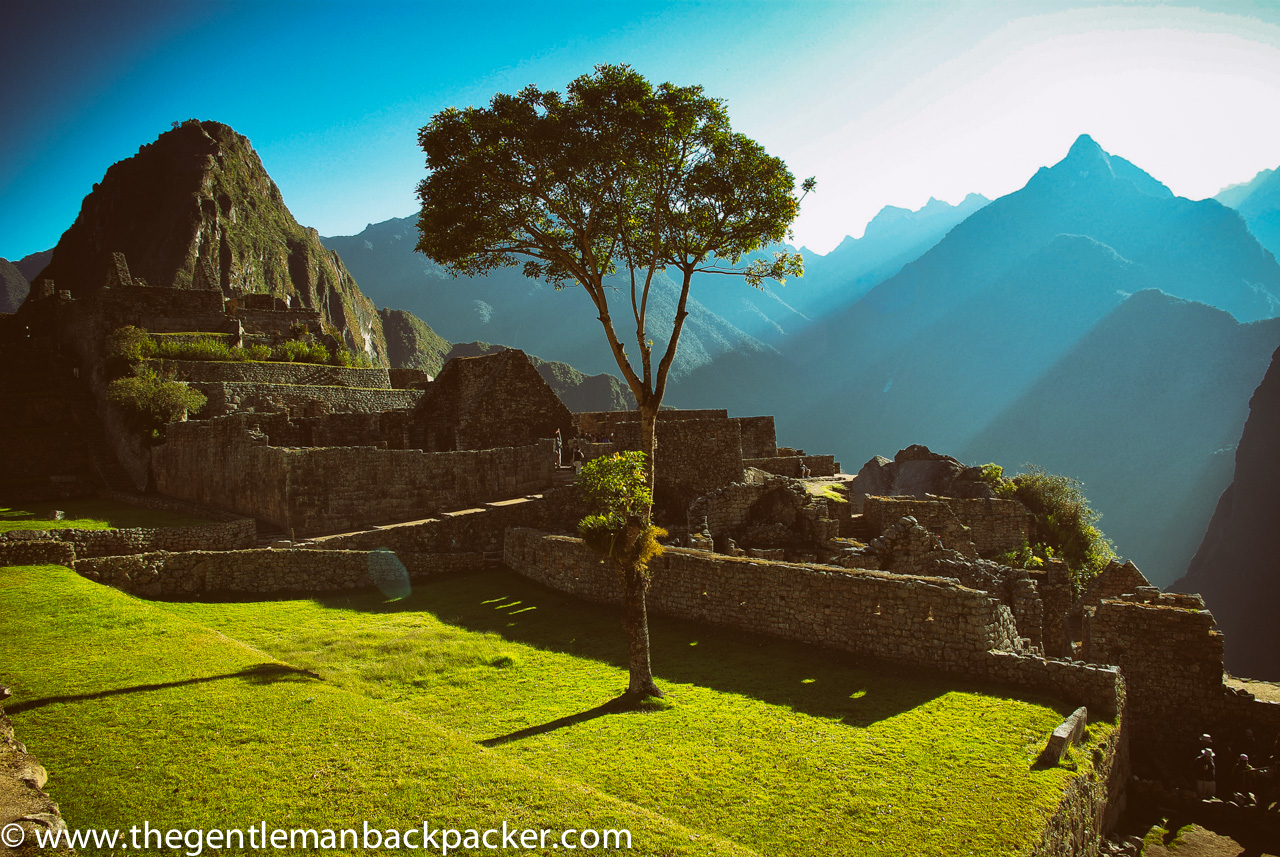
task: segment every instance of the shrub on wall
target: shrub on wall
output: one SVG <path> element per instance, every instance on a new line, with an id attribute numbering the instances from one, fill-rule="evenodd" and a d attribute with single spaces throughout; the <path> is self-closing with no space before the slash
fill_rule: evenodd
<path id="1" fill-rule="evenodd" d="M 982 467 L 984 480 L 990 479 L 999 496 L 1018 500 L 1032 513 L 1032 532 L 1031 545 L 1027 551 L 1029 564 L 1034 564 L 1034 559 L 1058 556 L 1066 560 L 1077 583 L 1081 583 L 1099 572 L 1116 556 L 1113 545 L 1097 527 L 1100 514 L 1091 507 L 1083 492 L 1083 484 L 1069 477 L 1048 473 L 1037 466 L 1010 479 L 1004 477 L 996 464 Z"/>
<path id="2" fill-rule="evenodd" d="M 128 424 L 156 439 L 162 437 L 164 428 L 168 423 L 179 420 L 203 407 L 207 400 L 200 392 L 178 382 L 162 379 L 154 373 L 146 373 L 139 376 L 128 376 L 111 381 L 107 390 L 107 400 L 121 410 Z"/>

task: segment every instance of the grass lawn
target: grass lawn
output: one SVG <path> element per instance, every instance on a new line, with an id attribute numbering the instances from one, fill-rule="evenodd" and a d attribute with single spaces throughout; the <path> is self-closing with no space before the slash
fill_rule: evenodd
<path id="1" fill-rule="evenodd" d="M 768 855 L 1024 854 L 1038 836 L 1041 821 L 1057 804 L 1069 770 L 1031 771 L 1030 764 L 1066 710 L 1050 700 L 1009 698 L 1005 692 L 944 679 L 861 669 L 854 660 L 825 650 L 660 619 L 652 623 L 655 671 L 672 704 L 665 710 L 620 713 L 605 706 L 626 684 L 624 636 L 615 613 L 541 589 L 506 572 L 430 581 L 404 600 L 389 602 L 377 591 L 290 600 L 159 605 L 179 616 L 219 630 L 293 664 L 317 671 L 331 683 L 433 722 L 532 769 L 594 788 L 676 821 Z"/>
<path id="2" fill-rule="evenodd" d="M 106 499 L 88 498 L 40 501 L 40 503 L 0 501 L 0 532 L 15 530 L 87 529 L 94 530 L 125 528 L 167 528 L 211 524 L 211 520 L 168 511 L 146 509 Z M 64 520 L 53 520 L 49 515 L 54 508 L 66 512 Z"/>
<path id="3" fill-rule="evenodd" d="M 207 829 L 246 828 L 265 820 L 270 827 L 410 829 L 422 826 L 491 827 L 630 829 L 636 853 L 652 855 L 749 855 L 753 852 L 547 772 L 534 771 L 432 723 L 417 712 L 324 681 L 183 616 L 85 580 L 59 565 L 0 569 L 0 680 L 15 689 L 7 708 L 19 737 L 51 772 L 47 789 L 73 828 L 98 827 L 122 829 L 147 822 L 156 828 Z M 549 845 L 518 853 L 557 854 Z"/>

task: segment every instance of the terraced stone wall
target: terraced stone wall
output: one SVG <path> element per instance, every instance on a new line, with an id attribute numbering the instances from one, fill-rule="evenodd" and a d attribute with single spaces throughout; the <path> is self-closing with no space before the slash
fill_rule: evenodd
<path id="1" fill-rule="evenodd" d="M 262 519 L 298 536 L 349 531 L 374 524 L 425 517 L 437 511 L 465 508 L 481 502 L 533 493 L 552 482 L 552 451 L 550 439 L 530 446 L 439 453 L 365 447 L 283 448 L 270 445 L 266 434 L 254 427 L 249 415 L 234 415 L 206 421 L 170 425 L 166 442 L 152 450 L 152 469 L 160 494 Z"/>
<path id="2" fill-rule="evenodd" d="M 303 363 L 239 361 L 158 360 L 145 361 L 153 365 L 163 374 L 170 370 L 176 373 L 177 380 L 195 382 L 245 382 L 257 384 L 282 384 L 386 390 L 391 388 L 389 373 L 386 368 L 356 368 Z"/>
<path id="3" fill-rule="evenodd" d="M 201 412 L 202 418 L 212 418 L 242 411 L 279 412 L 302 415 L 330 412 L 347 413 L 376 413 L 381 411 L 410 409 L 416 406 L 423 396 L 423 391 L 403 389 L 368 389 L 347 387 L 246 382 L 193 382 L 191 386 L 203 393 L 209 400 Z"/>
<path id="4" fill-rule="evenodd" d="M 392 587 L 434 575 L 479 570 L 484 562 L 481 553 L 422 554 L 405 552 L 397 555 L 387 551 L 322 551 L 302 549 L 256 549 L 226 552 L 154 552 L 137 555 L 76 560 L 75 570 L 88 579 L 145 597 L 183 597 L 204 592 L 319 592 L 375 586 Z"/>

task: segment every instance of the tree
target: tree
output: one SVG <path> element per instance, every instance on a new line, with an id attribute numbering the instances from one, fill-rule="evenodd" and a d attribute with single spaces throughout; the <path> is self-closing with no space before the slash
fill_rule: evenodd
<path id="1" fill-rule="evenodd" d="M 752 286 L 804 273 L 800 254 L 781 253 L 741 266 L 743 256 L 787 237 L 799 205 L 792 173 L 754 141 L 731 130 L 723 104 L 696 86 L 653 85 L 628 66 L 604 65 L 572 82 L 564 94 L 529 86 L 517 95 L 495 94 L 488 107 L 442 110 L 418 134 L 430 175 L 418 185 L 420 251 L 455 274 L 477 275 L 499 267 L 522 265 L 525 275 L 561 287 L 580 285 L 592 301 L 618 367 L 638 403 L 646 482 L 652 495 L 656 446 L 656 420 L 683 327 L 692 279 L 698 273 L 738 275 Z M 647 327 L 650 295 L 656 275 L 669 269 L 678 275 L 680 292 L 670 336 L 654 364 L 654 342 Z M 636 349 L 630 358 L 612 318 L 610 295 L 630 310 Z M 632 673 L 629 691 L 659 695 L 651 676 Z M 639 517 L 652 521 L 651 499 Z M 801 186 L 805 194 L 815 186 L 811 178 Z M 623 619 L 631 630 L 635 616 Z"/>

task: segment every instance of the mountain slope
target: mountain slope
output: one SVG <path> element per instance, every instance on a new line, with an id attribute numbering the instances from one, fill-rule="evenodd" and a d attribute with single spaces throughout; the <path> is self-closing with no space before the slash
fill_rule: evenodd
<path id="1" fill-rule="evenodd" d="M 28 255 L 14 262 L 14 266 L 21 272 L 28 282 L 33 282 L 37 276 L 52 258 L 53 250 L 49 249 Z"/>
<path id="2" fill-rule="evenodd" d="M 395 368 L 406 368 L 423 370 L 435 377 L 446 361 L 451 344 L 437 334 L 430 326 L 408 311 L 385 309 L 378 310 L 387 344 L 389 365 Z"/>
<path id="3" fill-rule="evenodd" d="M 1009 468 L 1031 463 L 1083 480 L 1087 496 L 1103 514 L 1101 526 L 1123 555 L 1134 559 L 1151 581 L 1165 585 L 1181 572 L 1199 543 L 1216 497 L 1230 478 L 1230 455 L 1246 419 L 1248 398 L 1265 370 L 1269 356 L 1280 343 L 1280 318 L 1242 325 L 1221 310 L 1145 290 L 1130 297 L 1101 322 L 1030 389 L 991 420 L 990 425 L 962 450 L 965 460 L 994 460 Z"/>
<path id="4" fill-rule="evenodd" d="M 30 289 L 28 280 L 14 264 L 0 257 L 0 313 L 14 313 L 25 299 Z"/>
<path id="5" fill-rule="evenodd" d="M 1276 351 L 1266 374 L 1250 401 L 1249 414 L 1237 447 L 1232 482 L 1221 495 L 1207 532 L 1184 576 L 1172 586 L 1173 590 L 1200 592 L 1224 633 L 1226 666 L 1233 674 L 1280 681 L 1280 623 L 1275 622 L 1280 605 L 1280 569 L 1273 538 L 1280 529 L 1280 350 Z"/>
<path id="6" fill-rule="evenodd" d="M 220 291 L 227 297 L 239 292 L 269 293 L 320 312 L 335 329 L 342 332 L 349 347 L 367 354 L 376 364 L 386 365 L 386 344 L 375 305 L 362 294 L 340 259 L 321 245 L 317 232 L 297 224 L 248 140 L 224 124 L 191 120 L 163 134 L 133 157 L 113 165 L 85 199 L 75 222 L 64 234 L 40 275 L 75 293 L 98 288 L 111 252 L 124 252 L 132 276 L 154 285 Z"/>
<path id="7" fill-rule="evenodd" d="M 589 373 L 617 372 L 591 302 L 573 285 L 560 290 L 524 277 L 518 268 L 498 269 L 483 277 L 453 277 L 414 250 L 417 240 L 416 218 L 401 218 L 370 225 L 357 236 L 323 238 L 324 245 L 339 253 L 368 295 L 380 305 L 404 309 L 430 321 L 433 328 L 450 341 L 492 341 L 569 364 Z M 770 352 L 774 349 L 722 319 L 698 301 L 691 299 L 677 359 L 672 370 L 673 378 L 681 376 L 723 354 L 735 351 Z M 661 348 L 674 317 L 678 289 L 665 273 L 658 274 L 649 302 L 650 335 Z M 632 338 L 620 312 L 614 317 L 624 343 Z"/>

